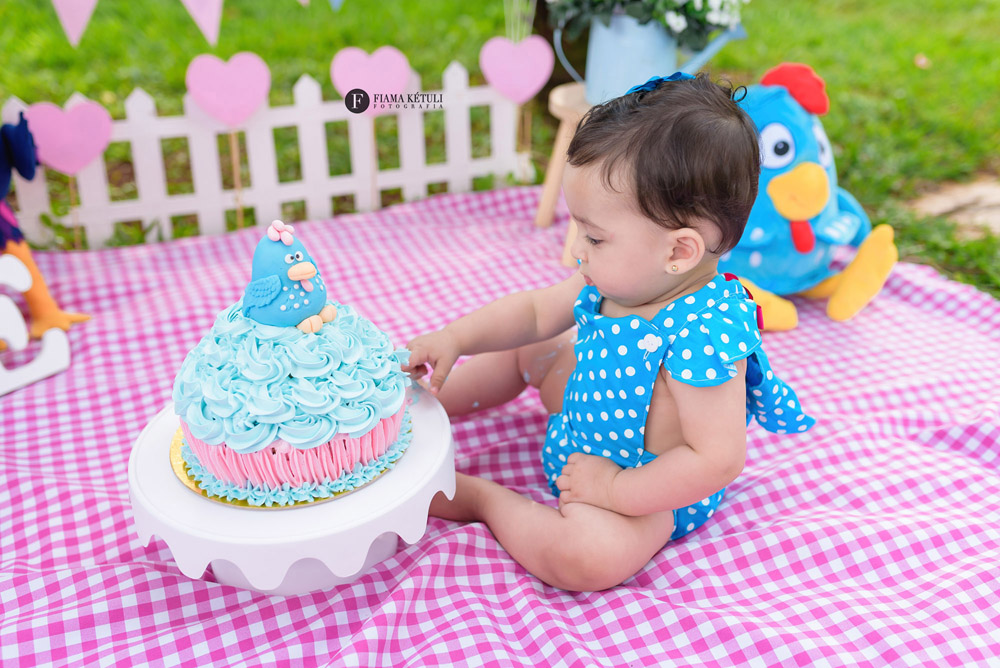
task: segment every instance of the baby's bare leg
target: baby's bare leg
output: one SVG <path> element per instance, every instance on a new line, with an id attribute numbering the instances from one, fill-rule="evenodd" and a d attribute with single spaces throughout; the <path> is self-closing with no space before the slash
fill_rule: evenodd
<path id="1" fill-rule="evenodd" d="M 503 404 L 516 398 L 529 384 L 540 389 L 550 372 L 555 371 L 554 376 L 561 376 L 563 388 L 568 372 L 560 368 L 567 349 L 572 360 L 572 346 L 571 335 L 575 335 L 575 329 L 551 339 L 512 350 L 478 354 L 451 371 L 437 396 L 450 416 L 457 416 Z M 547 409 L 552 410 L 544 395 L 543 400 Z M 545 392 L 543 387 L 543 395 L 557 392 Z M 557 391 L 561 401 L 561 390 Z"/>
<path id="2" fill-rule="evenodd" d="M 447 502 L 440 493 L 432 503 L 431 514 L 448 519 L 484 521 L 510 555 L 532 574 L 552 586 L 573 591 L 597 591 L 616 586 L 636 573 L 664 546 L 673 530 L 673 518 L 671 510 L 640 517 L 628 517 L 582 503 L 569 503 L 558 509 L 535 502 L 509 489 L 487 480 L 459 474 L 455 501 Z"/>

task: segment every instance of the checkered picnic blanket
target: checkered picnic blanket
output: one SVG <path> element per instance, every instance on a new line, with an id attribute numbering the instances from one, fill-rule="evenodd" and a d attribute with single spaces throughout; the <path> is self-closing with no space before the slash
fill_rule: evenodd
<path id="1" fill-rule="evenodd" d="M 270 597 L 181 575 L 161 540 L 142 548 L 132 528 L 125 467 L 139 430 L 168 402 L 179 363 L 221 310 L 241 297 L 260 229 L 226 235 L 94 252 L 37 254 L 38 261 L 63 307 L 95 316 L 70 332 L 73 362 L 69 371 L 0 398 L 0 431 L 6 452 L 0 463 L 0 658 L 5 665 L 402 665 L 652 665 L 730 663 L 754 665 L 998 665 L 1000 605 L 1000 382 L 1000 302 L 921 266 L 900 264 L 875 302 L 848 324 L 829 321 L 821 304 L 799 299 L 800 328 L 764 337 L 770 360 L 819 423 L 806 435 L 775 435 L 751 425 L 747 465 L 712 521 L 666 547 L 637 575 L 612 591 L 575 595 L 543 585 L 512 560 L 483 525 L 431 520 L 425 536 L 349 586 L 298 597 Z M 531 222 L 540 191 L 534 187 L 438 197 L 373 213 L 302 224 L 299 230 L 336 296 L 384 328 L 399 345 L 505 293 L 554 283 L 570 272 L 558 264 L 567 219 L 563 210 L 554 228 L 537 230 Z M 509 405 L 454 421 L 458 466 L 551 504 L 538 461 L 546 414 L 531 390 Z M 30 358 L 31 350 L 0 355 L 7 365 Z"/>

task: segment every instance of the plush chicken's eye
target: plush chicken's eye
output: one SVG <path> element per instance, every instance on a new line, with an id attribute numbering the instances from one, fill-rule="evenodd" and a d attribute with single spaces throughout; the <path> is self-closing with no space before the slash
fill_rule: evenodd
<path id="1" fill-rule="evenodd" d="M 832 166 L 833 160 L 832 148 L 823 128 L 818 122 L 813 127 L 813 132 L 818 144 L 819 163 L 825 168 Z"/>
<path id="2" fill-rule="evenodd" d="M 795 154 L 794 140 L 791 133 L 786 126 L 779 123 L 771 123 L 763 128 L 760 134 L 762 167 L 770 169 L 777 169 L 788 165 L 794 160 Z"/>
<path id="3" fill-rule="evenodd" d="M 292 254 L 286 254 L 284 259 L 287 264 L 291 264 L 294 262 L 295 258 Z"/>
<path id="4" fill-rule="evenodd" d="M 300 251 L 299 251 L 295 253 L 294 258 L 297 261 L 301 262 L 304 258 L 304 254 Z"/>

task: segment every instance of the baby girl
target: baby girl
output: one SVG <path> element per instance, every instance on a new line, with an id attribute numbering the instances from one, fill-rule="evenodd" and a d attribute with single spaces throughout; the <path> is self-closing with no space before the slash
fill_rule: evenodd
<path id="1" fill-rule="evenodd" d="M 489 480 L 458 474 L 455 499 L 437 496 L 430 513 L 448 519 L 485 522 L 511 556 L 542 581 L 563 589 L 593 591 L 615 586 L 635 574 L 668 542 L 695 530 L 715 513 L 727 486 L 742 472 L 746 451 L 746 428 L 751 418 L 776 433 L 799 433 L 812 425 L 792 390 L 774 374 L 761 346 L 757 306 L 737 279 L 717 273 L 718 259 L 739 241 L 757 192 L 760 163 L 757 133 L 751 120 L 733 101 L 733 90 L 701 76 L 677 75 L 654 79 L 588 111 L 571 142 L 563 185 L 567 204 L 579 231 L 571 249 L 580 271 L 557 285 L 506 296 L 434 332 L 412 339 L 409 371 L 418 377 L 433 367 L 429 385 L 452 417 L 510 401 L 531 382 L 550 414 L 541 466 L 559 508 L 535 502 Z M 461 355 L 475 356 L 451 372 Z"/>

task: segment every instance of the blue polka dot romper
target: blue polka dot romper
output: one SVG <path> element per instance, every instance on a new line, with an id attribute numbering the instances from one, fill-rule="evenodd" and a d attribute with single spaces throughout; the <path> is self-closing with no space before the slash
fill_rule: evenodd
<path id="1" fill-rule="evenodd" d="M 735 362 L 746 358 L 747 425 L 752 417 L 772 433 L 797 433 L 809 429 L 815 421 L 802 411 L 795 393 L 773 373 L 761 345 L 756 305 L 739 282 L 719 275 L 698 291 L 668 304 L 650 321 L 635 315 L 616 318 L 600 315 L 602 297 L 592 285 L 583 288 L 573 310 L 579 333 L 574 351 L 578 361 L 565 390 L 562 412 L 550 416 L 541 460 L 550 488 L 557 497 L 560 492 L 554 483 L 571 452 L 605 456 L 621 467 L 640 467 L 656 458 L 644 449 L 644 431 L 653 389 L 661 364 L 674 379 L 695 386 L 716 386 L 738 375 Z M 724 489 L 691 506 L 674 510 L 675 527 L 671 539 L 676 539 L 697 528 L 711 517 L 723 497 Z"/>

